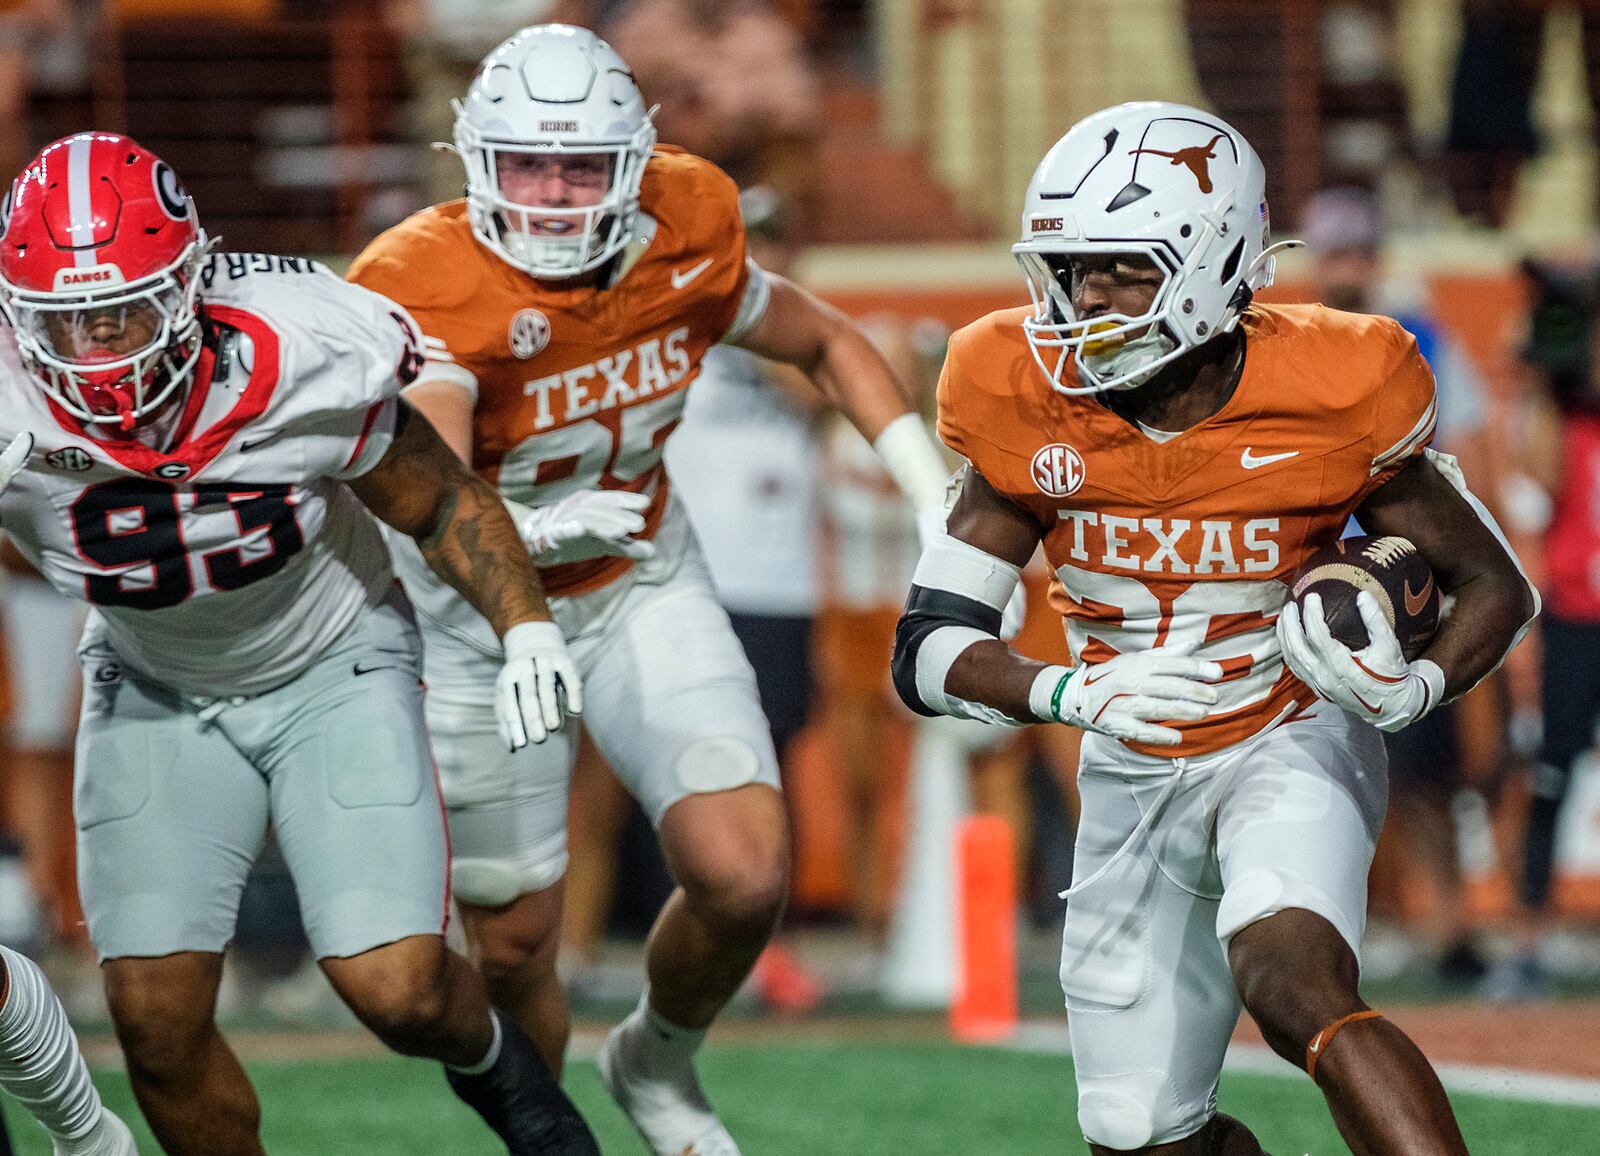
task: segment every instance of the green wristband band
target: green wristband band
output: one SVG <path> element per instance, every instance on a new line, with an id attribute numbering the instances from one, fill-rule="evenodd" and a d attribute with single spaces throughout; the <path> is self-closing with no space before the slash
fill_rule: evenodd
<path id="1" fill-rule="evenodd" d="M 1074 671 L 1070 669 L 1059 681 L 1052 694 L 1050 702 L 1050 710 L 1052 718 L 1059 723 L 1063 721 L 1060 715 L 1060 706 L 1065 688 Z"/>

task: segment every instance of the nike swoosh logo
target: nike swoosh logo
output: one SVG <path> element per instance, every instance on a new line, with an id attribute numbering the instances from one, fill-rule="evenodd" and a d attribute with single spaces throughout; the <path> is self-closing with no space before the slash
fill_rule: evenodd
<path id="1" fill-rule="evenodd" d="M 1277 462 L 1299 456 L 1300 451 L 1291 451 L 1272 455 L 1258 456 L 1253 455 L 1251 447 L 1246 447 L 1241 456 L 1241 466 L 1247 470 L 1253 470 Z"/>
<path id="2" fill-rule="evenodd" d="M 1413 616 L 1419 614 L 1426 606 L 1433 590 L 1433 577 L 1430 575 L 1422 590 L 1416 594 L 1412 593 L 1408 580 L 1403 587 L 1404 601 L 1407 614 Z"/>
<path id="3" fill-rule="evenodd" d="M 1352 695 L 1361 706 L 1374 716 L 1381 715 L 1382 712 L 1381 707 L 1375 707 L 1371 705 L 1358 695 L 1352 692 Z"/>
<path id="4" fill-rule="evenodd" d="M 239 447 L 240 452 L 250 452 L 259 448 L 282 437 L 286 430 L 279 430 L 267 436 L 252 441 L 242 442 Z"/>
<path id="5" fill-rule="evenodd" d="M 685 271 L 675 270 L 671 273 L 671 282 L 674 290 L 681 290 L 709 268 L 714 262 L 714 258 L 708 258 L 697 265 Z"/>
<path id="6" fill-rule="evenodd" d="M 1092 685 L 1110 672 L 1106 670 L 1092 670 L 1085 674 L 1084 685 Z"/>
<path id="7" fill-rule="evenodd" d="M 1314 1055 L 1318 1053 L 1322 1047 L 1323 1037 L 1320 1031 L 1308 1048 L 1309 1052 Z"/>
<path id="8" fill-rule="evenodd" d="M 358 662 L 353 665 L 352 671 L 354 676 L 360 676 L 377 671 L 391 668 L 390 666 L 383 664 L 364 665 Z"/>

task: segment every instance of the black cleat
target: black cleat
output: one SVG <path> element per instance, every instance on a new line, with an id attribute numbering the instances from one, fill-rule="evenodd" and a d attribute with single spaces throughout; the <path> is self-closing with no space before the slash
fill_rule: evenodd
<path id="1" fill-rule="evenodd" d="M 495 1012 L 501 1023 L 502 1041 L 496 1064 L 481 1074 L 471 1075 L 446 1067 L 446 1077 L 455 1094 L 478 1113 L 507 1146 L 510 1156 L 600 1156 L 599 1146 L 583 1118 L 558 1083 L 529 1038 L 515 1025 Z"/>

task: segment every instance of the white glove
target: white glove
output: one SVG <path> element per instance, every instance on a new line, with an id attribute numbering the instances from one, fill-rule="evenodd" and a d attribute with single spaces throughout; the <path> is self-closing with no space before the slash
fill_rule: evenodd
<path id="1" fill-rule="evenodd" d="M 1393 629 L 1370 593 L 1363 591 L 1357 594 L 1357 608 L 1369 634 L 1368 646 L 1355 653 L 1332 637 L 1326 623 L 1319 594 L 1307 594 L 1303 609 L 1291 600 L 1278 617 L 1277 633 L 1283 657 L 1290 670 L 1319 695 L 1387 732 L 1398 731 L 1419 719 L 1443 700 L 1445 679 L 1442 669 L 1429 659 L 1406 662 Z"/>
<path id="2" fill-rule="evenodd" d="M 619 555 L 639 562 L 655 556 L 655 543 L 631 537 L 645 529 L 644 513 L 653 499 L 648 495 L 619 490 L 590 490 L 581 490 L 545 507 L 513 506 L 513 515 L 525 545 L 542 565 L 590 559 L 599 555 Z"/>
<path id="3" fill-rule="evenodd" d="M 516 624 L 501 638 L 505 661 L 496 681 L 496 712 L 501 738 L 512 752 L 531 743 L 542 743 L 549 734 L 561 728 L 565 715 L 581 715 L 582 706 L 581 686 L 577 668 L 567 650 L 563 636 L 554 622 L 530 621 Z"/>
<path id="4" fill-rule="evenodd" d="M 1224 677 L 1221 664 L 1163 650 L 1151 650 L 1119 655 L 1099 664 L 1081 665 L 1068 672 L 1050 688 L 1049 701 L 1030 704 L 1041 718 L 1051 719 L 1116 738 L 1154 745 L 1176 745 L 1183 739 L 1179 730 L 1159 724 L 1166 721 L 1200 721 L 1219 698 L 1219 691 L 1210 684 Z"/>
<path id="5" fill-rule="evenodd" d="M 34 443 L 33 434 L 24 432 L 17 435 L 0 454 L 0 494 L 4 491 L 24 467 Z"/>

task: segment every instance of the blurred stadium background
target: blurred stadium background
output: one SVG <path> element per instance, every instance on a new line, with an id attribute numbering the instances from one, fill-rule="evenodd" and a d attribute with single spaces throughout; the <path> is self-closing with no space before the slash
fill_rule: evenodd
<path id="1" fill-rule="evenodd" d="M 1008 249 L 1028 175 L 1046 148 L 1079 116 L 1125 98 L 1179 99 L 1213 108 L 1246 133 L 1267 161 L 1276 234 L 1313 242 L 1281 260 L 1277 300 L 1323 299 L 1400 316 L 1426 337 L 1446 401 L 1442 435 L 1552 596 L 1592 628 L 1561 584 L 1600 574 L 1600 557 L 1547 571 L 1544 534 L 1562 491 L 1559 445 L 1567 401 L 1593 387 L 1587 336 L 1598 299 L 1596 101 L 1600 94 L 1600 4 L 1491 0 L 0 0 L 0 166 L 9 175 L 45 140 L 90 126 L 126 131 L 175 165 L 226 249 L 314 254 L 337 265 L 404 214 L 460 191 L 458 162 L 434 150 L 480 55 L 520 24 L 556 19 L 597 27 L 626 56 L 659 115 L 661 138 L 715 159 L 740 181 L 760 255 L 867 322 L 929 406 L 948 331 L 987 310 L 1027 300 Z M 735 618 L 783 620 L 790 642 L 756 661 L 805 707 L 780 720 L 799 851 L 788 927 L 709 1049 L 707 1084 L 750 1153 L 1080 1151 L 1056 978 L 1061 890 L 1071 877 L 1073 736 L 1038 732 L 999 745 L 965 730 L 919 731 L 888 688 L 888 642 L 914 559 L 915 529 L 859 437 L 761 384 L 770 368 L 720 362 L 669 454 Z M 1373 881 L 1368 991 L 1444 1067 L 1475 1152 L 1600 1153 L 1600 773 L 1580 759 L 1560 807 L 1538 759 L 1545 686 L 1537 631 L 1500 673 L 1397 759 L 1392 807 Z M 425 1066 L 387 1059 L 346 1019 L 305 955 L 287 877 L 268 851 L 249 891 L 222 1008 L 260 1078 L 272 1152 L 488 1153 L 491 1149 Z M 9 722 L 0 769 L 0 939 L 44 959 L 90 1044 L 112 1103 L 130 1107 L 85 942 L 73 889 L 70 784 L 76 617 L 10 558 L 3 597 Z M 583 1059 L 638 993 L 640 937 L 668 887 L 641 818 L 592 754 L 577 771 L 566 956 Z M 1276 1152 L 1343 1152 L 1310 1084 L 1260 1049 L 1247 1025 L 1222 1097 Z M 1014 848 L 957 872 L 954 833 L 967 812 L 1001 816 Z M 582 1061 L 568 1078 L 610 1152 L 638 1148 Z M 948 1010 L 977 970 L 995 1003 L 955 1025 L 996 1047 L 952 1044 Z M 1024 645 L 1043 658 L 1065 649 L 1037 579 Z M 1545 894 L 1525 834 L 1554 827 L 1554 883 Z M 1000 929 L 958 953 L 955 915 L 965 903 Z M 1579 682 L 1600 659 L 1593 645 L 1562 657 L 1561 678 Z M 1593 732 L 1594 699 L 1559 720 Z M 20 1151 L 44 1152 L 25 1124 Z"/>

